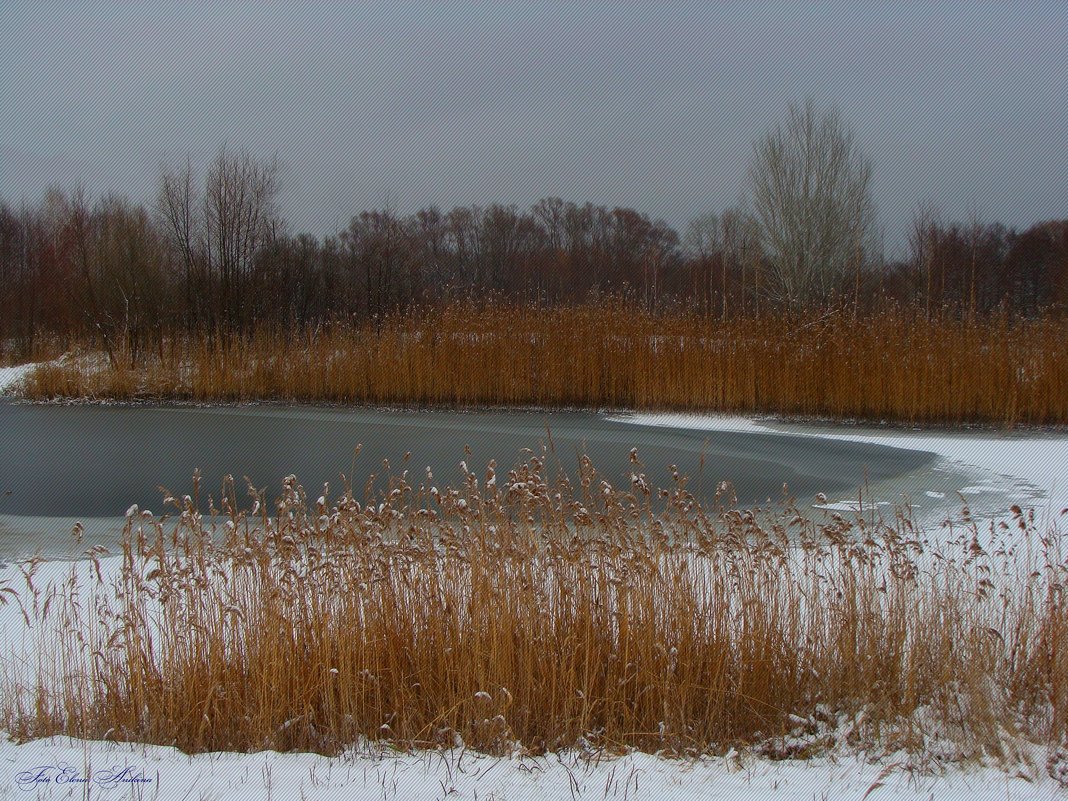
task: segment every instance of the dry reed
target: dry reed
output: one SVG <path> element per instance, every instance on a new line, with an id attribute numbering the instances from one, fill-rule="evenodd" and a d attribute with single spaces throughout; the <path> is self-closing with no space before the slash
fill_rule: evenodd
<path id="1" fill-rule="evenodd" d="M 748 743 L 779 756 L 803 755 L 836 744 L 922 750 L 953 741 L 957 756 L 1004 755 L 1012 734 L 1055 744 L 1068 734 L 1068 606 L 1063 592 L 1068 568 L 1059 533 L 1040 531 L 1032 517 L 1015 508 L 1012 522 L 983 533 L 969 524 L 934 550 L 906 517 L 807 520 L 789 505 L 767 517 L 730 508 L 729 486 L 714 510 L 698 506 L 681 477 L 665 491 L 649 490 L 636 455 L 631 487 L 614 489 L 583 458 L 578 483 L 547 477 L 544 459 L 536 456 L 505 475 L 468 473 L 459 487 L 438 489 L 432 476 L 393 475 L 377 494 L 310 501 L 292 476 L 274 503 L 253 492 L 242 512 L 231 480 L 216 501 L 224 523 L 210 527 L 194 499 L 169 499 L 177 511 L 168 521 L 130 510 L 120 572 L 89 591 L 72 581 L 42 606 L 32 564 L 22 568 L 34 599 L 22 603 L 38 632 L 49 631 L 33 675 L 6 676 L 2 725 L 18 736 L 74 735 L 176 745 L 186 751 L 290 749 L 333 753 L 366 737 L 408 747 L 463 744 L 487 751 L 637 748 L 653 752 L 696 754 Z M 823 739 L 789 737 L 823 730 Z"/>
<path id="2" fill-rule="evenodd" d="M 233 402 L 265 400 L 429 406 L 513 406 L 662 409 L 765 413 L 921 423 L 1068 424 L 1068 320 L 1049 318 L 1032 321 L 928 319 L 904 312 L 884 311 L 859 320 L 846 313 L 720 320 L 680 314 L 656 316 L 609 301 L 605 305 L 552 309 L 454 306 L 367 324 L 299 334 L 254 333 L 250 338 L 212 344 L 202 338 L 170 340 L 133 367 L 121 353 L 116 368 L 103 359 L 75 359 L 37 370 L 24 390 L 30 398 L 172 399 Z"/>

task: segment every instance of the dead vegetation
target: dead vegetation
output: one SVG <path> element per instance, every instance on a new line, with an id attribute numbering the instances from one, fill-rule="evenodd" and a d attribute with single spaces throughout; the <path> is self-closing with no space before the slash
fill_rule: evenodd
<path id="1" fill-rule="evenodd" d="M 150 355 L 70 359 L 39 369 L 29 377 L 25 393 L 29 398 L 165 399 L 230 402 L 266 400 L 429 406 L 523 406 L 692 410 L 928 423 L 1061 424 L 1068 422 L 1068 321 L 1050 318 L 1031 321 L 938 319 L 889 310 L 859 321 L 847 313 L 721 320 L 691 315 L 652 315 L 627 305 L 611 304 L 543 310 L 526 307 L 450 307 L 353 326 L 278 335 L 261 330 L 245 338 L 211 342 L 202 338 L 170 340 Z"/>
<path id="2" fill-rule="evenodd" d="M 1012 521 L 984 532 L 974 524 L 944 533 L 937 547 L 903 514 L 886 521 L 865 514 L 808 521 L 790 503 L 767 515 L 733 508 L 726 484 L 716 509 L 699 507 L 682 477 L 660 492 L 648 488 L 636 452 L 630 488 L 613 488 L 583 459 L 577 484 L 549 476 L 539 456 L 503 474 L 470 472 L 452 489 L 407 469 L 357 496 L 351 490 L 310 500 L 292 476 L 273 502 L 254 490 L 240 503 L 232 480 L 213 501 L 222 518 L 203 517 L 196 498 L 166 499 L 174 514 L 166 519 L 130 509 L 121 563 L 98 561 L 93 580 L 45 587 L 35 562 L 22 565 L 26 587 L 18 597 L 38 643 L 35 663 L 5 668 L 2 725 L 16 737 L 58 734 L 176 745 L 187 752 L 270 749 L 334 752 L 363 739 L 385 740 L 401 748 L 464 745 L 491 752 L 632 748 L 685 756 L 749 744 L 775 756 L 804 756 L 834 747 L 904 749 L 959 758 L 1002 757 L 1018 737 L 1056 746 L 1068 733 L 1068 614 L 1064 590 L 1068 564 L 1059 531 L 1014 508 Z"/>

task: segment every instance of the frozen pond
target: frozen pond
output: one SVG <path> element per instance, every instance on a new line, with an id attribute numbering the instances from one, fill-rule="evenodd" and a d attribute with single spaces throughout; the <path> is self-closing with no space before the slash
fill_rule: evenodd
<path id="1" fill-rule="evenodd" d="M 201 497 L 216 496 L 225 474 L 234 475 L 243 502 L 245 476 L 270 493 L 277 491 L 284 476 L 295 473 L 313 499 L 328 481 L 334 494 L 343 488 L 342 475 L 354 477 L 354 494 L 362 499 L 367 478 L 374 473 L 380 490 L 388 473 L 408 469 L 410 484 L 419 485 L 429 465 L 438 485 L 459 483 L 462 460 L 481 477 L 488 460 L 495 459 L 501 475 L 533 453 L 546 453 L 551 474 L 564 470 L 574 477 L 581 452 L 589 455 L 600 472 L 617 486 L 628 487 L 630 449 L 636 447 L 651 485 L 668 487 L 672 463 L 690 478 L 689 488 L 701 501 L 710 501 L 721 481 L 732 481 L 742 506 L 782 499 L 784 483 L 803 507 L 811 508 L 818 493 L 827 494 L 833 508 L 843 508 L 866 485 L 865 497 L 889 506 L 907 499 L 932 521 L 960 509 L 962 488 L 974 491 L 968 501 L 977 514 L 1000 512 L 1010 503 L 1011 488 L 995 475 L 959 469 L 912 443 L 905 447 L 830 438 L 791 429 L 712 430 L 678 421 L 669 426 L 644 423 L 642 417 L 615 417 L 589 412 L 430 412 L 274 406 L 194 408 L 190 407 L 51 406 L 0 400 L 0 561 L 39 552 L 49 556 L 78 553 L 69 535 L 75 519 L 86 523 L 92 537 L 106 541 L 131 503 L 161 513 L 161 485 L 178 496 L 191 492 L 193 470 L 199 468 L 203 477 Z M 356 444 L 364 447 L 354 459 Z"/>

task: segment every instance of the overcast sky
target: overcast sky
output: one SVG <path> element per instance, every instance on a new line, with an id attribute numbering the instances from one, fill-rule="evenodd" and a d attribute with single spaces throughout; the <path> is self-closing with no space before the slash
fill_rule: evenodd
<path id="1" fill-rule="evenodd" d="M 1068 2 L 1033 4 L 792 5 L 582 4 L 335 4 L 14 3 L 0 0 L 0 197 L 37 200 L 49 184 L 83 184 L 92 196 L 116 189 L 140 200 L 152 199 L 163 160 L 207 162 L 223 143 L 267 156 L 277 153 L 285 168 L 281 204 L 292 230 L 327 234 L 357 211 L 390 202 L 404 212 L 429 204 L 531 203 L 544 196 L 636 208 L 682 229 L 692 216 L 732 205 L 743 190 L 752 141 L 784 116 L 788 101 L 809 97 L 839 107 L 874 166 L 873 191 L 890 250 L 898 249 L 917 202 L 933 201 L 948 219 L 979 216 L 1021 228 L 1043 219 L 1068 217 Z"/>

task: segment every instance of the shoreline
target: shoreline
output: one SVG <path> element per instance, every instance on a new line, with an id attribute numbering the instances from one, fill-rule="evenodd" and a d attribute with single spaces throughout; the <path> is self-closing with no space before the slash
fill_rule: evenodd
<path id="1" fill-rule="evenodd" d="M 926 493 L 929 499 L 996 492 L 1004 494 L 1006 511 L 1012 502 L 1035 508 L 1037 513 L 1055 516 L 1068 502 L 1068 430 L 1055 427 L 1014 427 L 910 425 L 821 418 L 601 408 L 505 406 L 409 406 L 339 403 L 295 403 L 274 399 L 255 401 L 203 402 L 170 398 L 145 400 L 67 399 L 42 402 L 8 395 L 0 398 L 3 405 L 48 408 L 98 407 L 120 410 L 165 410 L 263 414 L 294 412 L 325 413 L 339 418 L 367 413 L 397 416 L 395 424 L 403 426 L 408 415 L 421 426 L 434 426 L 434 417 L 496 415 L 523 420 L 526 426 L 543 421 L 553 437 L 557 432 L 549 417 L 575 415 L 579 426 L 584 415 L 601 422 L 645 429 L 646 437 L 674 430 L 706 433 L 773 434 L 802 437 L 831 442 L 844 441 L 933 454 L 939 465 L 962 475 L 957 486 L 914 487 L 911 499 L 925 506 L 924 489 L 941 490 L 942 495 Z M 878 500 L 902 501 L 897 497 Z"/>
<path id="2" fill-rule="evenodd" d="M 29 398 L 13 392 L 4 392 L 4 387 L 0 385 L 0 402 L 40 406 L 101 406 L 136 409 L 141 408 L 214 409 L 272 408 L 281 407 L 349 411 L 478 414 L 483 413 L 506 414 L 526 414 L 585 413 L 612 418 L 666 416 L 744 420 L 759 424 L 801 426 L 833 426 L 848 429 L 875 429 L 888 432 L 910 432 L 1018 435 L 1022 437 L 1034 435 L 1068 436 L 1068 424 L 1035 424 L 1019 423 L 1008 426 L 978 421 L 963 423 L 909 423 L 885 419 L 845 418 L 692 409 L 658 408 L 468 404 L 396 404 L 350 403 L 325 400 L 313 401 L 299 399 L 265 398 L 246 400 L 197 400 L 174 396 L 159 396 L 119 399 L 86 396 L 45 399 Z M 642 425 L 656 425 L 642 421 Z"/>

